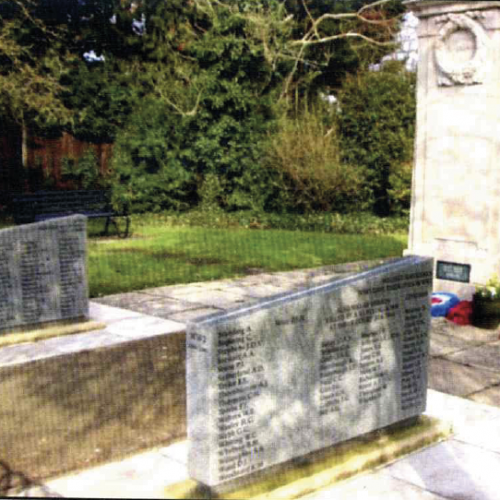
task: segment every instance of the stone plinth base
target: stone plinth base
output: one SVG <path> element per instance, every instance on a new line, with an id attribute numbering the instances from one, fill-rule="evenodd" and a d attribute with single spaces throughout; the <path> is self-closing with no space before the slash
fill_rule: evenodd
<path id="1" fill-rule="evenodd" d="M 193 480 L 189 480 L 169 486 L 165 489 L 163 498 L 182 499 L 218 499 L 287 500 L 296 499 L 331 486 L 335 483 L 374 468 L 391 462 L 417 450 L 446 439 L 451 435 L 451 426 L 429 417 L 422 416 L 406 422 L 402 422 L 335 446 L 308 455 L 224 485 L 224 489 L 211 489 Z"/>
<path id="2" fill-rule="evenodd" d="M 134 313 L 118 310 L 126 318 L 122 321 L 111 318 L 106 329 L 40 341 L 0 347 L 0 401 L 5 402 L 0 407 L 0 474 L 4 470 L 31 483 L 121 458 L 155 446 L 167 444 L 186 436 L 185 355 L 185 332 L 168 333 L 168 321 L 165 327 L 165 334 L 148 334 L 148 328 L 152 328 L 151 319 L 137 314 L 127 321 L 126 316 Z M 123 339 L 115 334 L 114 330 L 123 331 Z M 139 333 L 130 332 L 130 322 Z M 0 495 L 3 487 L 9 489 L 9 484 L 0 485 Z"/>

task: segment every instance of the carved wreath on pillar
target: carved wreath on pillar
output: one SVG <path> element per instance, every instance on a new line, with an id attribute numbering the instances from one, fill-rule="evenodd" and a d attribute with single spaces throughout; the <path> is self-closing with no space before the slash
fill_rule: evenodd
<path id="1" fill-rule="evenodd" d="M 435 46 L 435 56 L 438 69 L 438 85 L 446 86 L 457 85 L 467 85 L 480 84 L 484 83 L 488 56 L 488 37 L 484 29 L 481 24 L 472 18 L 483 17 L 483 13 L 477 12 L 468 12 L 464 14 L 447 14 L 436 19 L 437 22 L 446 23 L 440 30 Z M 463 62 L 456 59 L 456 53 L 447 43 L 450 37 L 457 31 L 463 31 L 472 37 L 474 45 L 474 53 L 471 59 Z"/>

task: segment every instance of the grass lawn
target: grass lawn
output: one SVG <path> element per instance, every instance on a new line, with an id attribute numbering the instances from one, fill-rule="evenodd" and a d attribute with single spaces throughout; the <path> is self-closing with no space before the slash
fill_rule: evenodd
<path id="1" fill-rule="evenodd" d="M 322 233 L 278 230 L 221 229 L 208 229 L 196 227 L 174 227 L 157 223 L 138 224 L 134 222 L 132 226 L 134 231 L 132 237 L 124 240 L 111 238 L 89 238 L 89 276 L 90 296 L 95 297 L 153 287 L 242 276 L 260 270 L 268 272 L 300 269 L 387 257 L 401 256 L 407 242 L 407 234 L 381 235 L 339 235 Z"/>

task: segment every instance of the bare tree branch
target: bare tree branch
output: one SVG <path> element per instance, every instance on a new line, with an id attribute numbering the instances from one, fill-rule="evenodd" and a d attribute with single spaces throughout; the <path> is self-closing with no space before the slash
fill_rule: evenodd
<path id="1" fill-rule="evenodd" d="M 305 0 L 302 0 L 302 3 L 305 10 L 308 16 L 312 23 L 312 26 L 314 30 L 315 34 L 318 38 L 320 37 L 319 33 L 317 29 L 317 25 L 308 8 Z"/>
<path id="2" fill-rule="evenodd" d="M 280 100 L 284 98 L 288 93 L 289 88 L 292 82 L 294 76 L 298 68 L 298 65 L 301 59 L 303 58 L 303 54 L 307 46 L 307 45 L 303 44 L 300 48 L 299 54 L 297 55 L 294 66 L 292 70 L 287 77 L 284 87 L 283 91 L 280 97 Z"/>
<path id="3" fill-rule="evenodd" d="M 188 111 L 184 111 L 179 107 L 172 102 L 167 96 L 160 92 L 160 94 L 163 100 L 183 117 L 191 116 L 195 116 L 198 111 L 203 91 L 200 91 L 197 97 L 195 105 L 192 109 Z"/>
<path id="4" fill-rule="evenodd" d="M 317 40 L 305 40 L 303 39 L 292 42 L 291 45 L 295 46 L 299 45 L 304 46 L 326 43 L 337 39 L 350 38 L 360 38 L 370 43 L 380 46 L 393 46 L 397 45 L 396 42 L 380 42 L 362 34 L 354 32 L 349 32 L 345 33 L 340 34 L 322 38 Z"/>
<path id="5" fill-rule="evenodd" d="M 319 34 L 319 27 L 325 20 L 331 20 L 356 19 L 368 24 L 387 26 L 393 22 L 393 19 L 387 19 L 375 20 L 367 18 L 362 13 L 368 10 L 388 3 L 392 0 L 380 0 L 364 6 L 354 13 L 324 14 L 316 19 L 313 19 L 305 4 L 305 0 L 301 0 L 307 12 L 312 24 L 310 28 L 301 40 L 297 40 L 291 43 L 291 45 L 309 45 L 321 43 L 325 43 L 342 38 L 358 37 L 376 45 L 383 46 L 391 46 L 394 42 L 379 42 L 362 34 L 350 32 L 328 37 L 321 37 Z"/>
<path id="6" fill-rule="evenodd" d="M 389 3 L 392 0 L 379 0 L 372 3 L 365 5 L 358 10 L 357 14 L 361 14 L 363 11 Z"/>
<path id="7" fill-rule="evenodd" d="M 17 0 L 11 0 L 20 8 L 25 18 L 29 21 L 44 33 L 52 36 L 58 39 L 59 35 L 56 31 L 51 30 L 40 20 L 33 17 L 30 12 L 27 4 L 34 5 L 34 2 L 31 0 L 23 0 L 25 1 Z"/>

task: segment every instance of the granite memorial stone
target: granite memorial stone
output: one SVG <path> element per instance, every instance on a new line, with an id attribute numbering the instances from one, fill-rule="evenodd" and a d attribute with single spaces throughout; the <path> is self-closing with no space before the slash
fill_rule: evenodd
<path id="1" fill-rule="evenodd" d="M 78 215 L 6 229 L 0 231 L 0 318 L 0 333 L 25 326 L 88 316 L 88 292 L 86 272 L 86 217 Z"/>
<path id="2" fill-rule="evenodd" d="M 303 291 L 275 296 L 248 307 L 206 317 L 189 324 L 187 328 L 187 398 L 189 457 L 189 473 L 192 478 L 208 486 L 216 486 L 225 482 L 420 414 L 426 409 L 428 340 L 433 259 L 418 257 L 407 257 L 362 273 Z"/>

